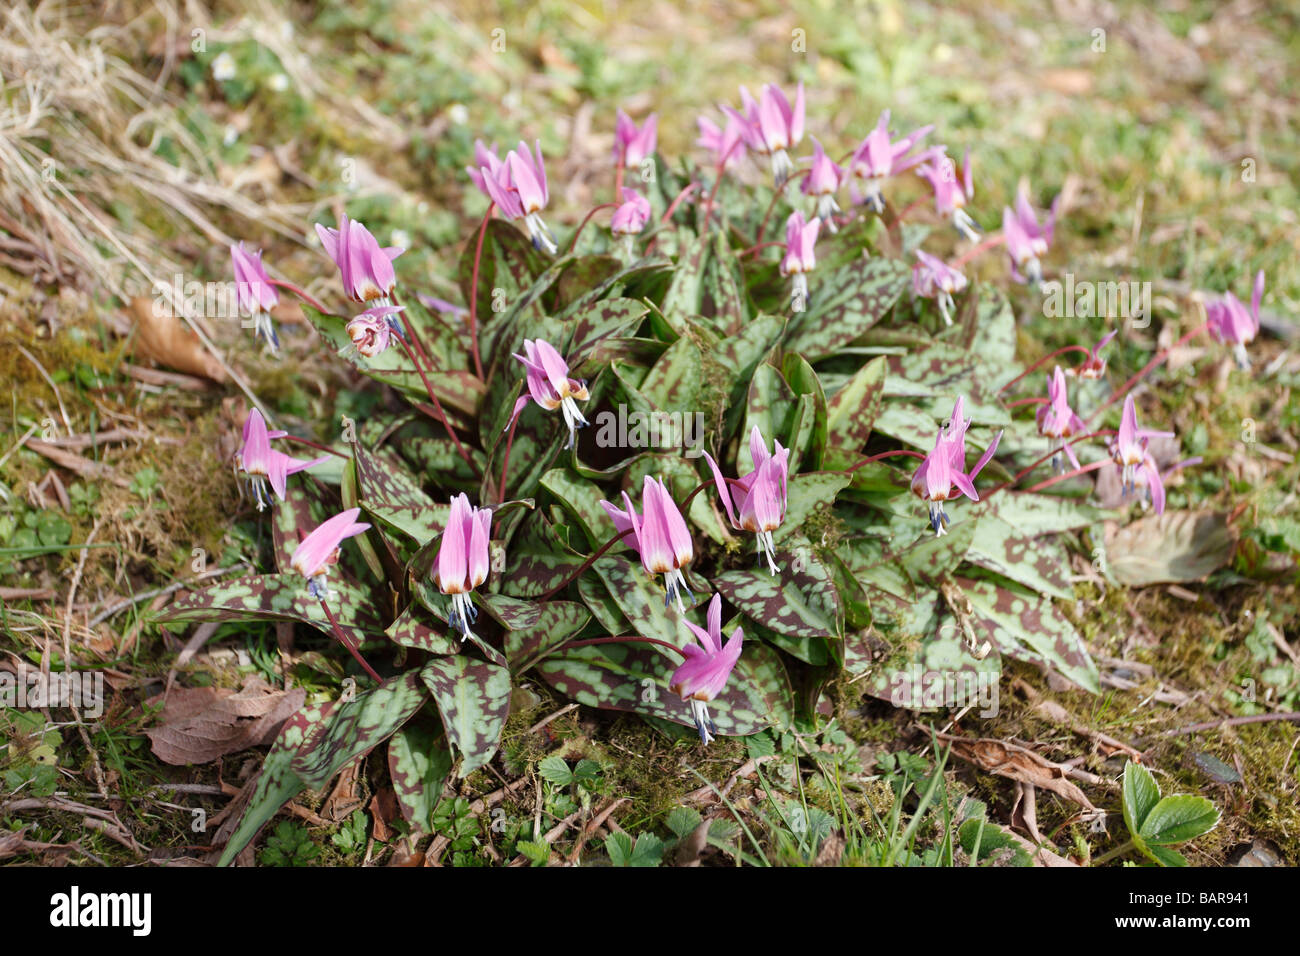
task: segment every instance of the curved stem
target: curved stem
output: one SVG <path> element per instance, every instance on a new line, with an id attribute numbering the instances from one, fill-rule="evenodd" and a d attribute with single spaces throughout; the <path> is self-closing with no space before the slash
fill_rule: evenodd
<path id="1" fill-rule="evenodd" d="M 1089 421 L 1107 407 L 1125 396 L 1133 386 L 1155 368 L 1166 360 L 1172 352 L 1209 327 L 1209 323 L 1205 322 L 1189 331 L 1172 345 L 1160 351 L 1137 373 L 1128 380 L 1092 413 L 1086 421 Z"/>
<path id="2" fill-rule="evenodd" d="M 324 315 L 333 315 L 330 311 L 318 300 L 300 287 L 288 281 L 273 279 L 269 279 L 270 284 L 292 293 Z"/>
<path id="3" fill-rule="evenodd" d="M 473 462 L 461 442 L 455 431 L 449 423 L 434 389 L 427 377 L 424 368 L 417 359 L 410 346 L 403 337 L 397 336 L 398 340 L 415 367 L 424 385 L 436 412 L 438 420 L 442 423 L 458 452 L 473 471 Z"/>
<path id="4" fill-rule="evenodd" d="M 320 603 L 337 637 L 367 674 L 378 683 L 382 683 L 382 679 L 363 658 L 358 647 L 352 643 L 348 637 L 344 634 L 327 602 L 322 598 Z"/>
<path id="5" fill-rule="evenodd" d="M 1025 490 L 1026 494 L 1033 493 L 1057 483 L 1098 469 L 1112 463 L 1109 459 L 1103 459 L 1051 478 L 1038 483 Z"/>
<path id="6" fill-rule="evenodd" d="M 285 440 L 304 445 L 347 460 L 351 457 L 332 448 L 307 439 L 292 435 L 284 435 Z"/>
<path id="7" fill-rule="evenodd" d="M 688 509 L 695 496 L 704 489 L 716 483 L 712 479 L 708 479 L 692 490 L 684 500 L 679 509 L 684 513 Z M 728 479 L 730 482 L 735 480 Z"/>
<path id="8" fill-rule="evenodd" d="M 1123 844 L 1095 858 L 1090 861 L 1090 866 L 1095 867 L 1107 862 L 1134 849 L 1136 844 L 1132 839 Z"/>
<path id="9" fill-rule="evenodd" d="M 755 240 L 756 245 L 762 244 L 766 229 L 777 202 L 781 197 L 787 185 L 797 179 L 801 179 L 810 174 L 811 168 L 799 171 L 789 177 L 777 187 L 766 211 Z"/>
<path id="10" fill-rule="evenodd" d="M 781 246 L 779 247 L 783 247 L 787 244 L 783 241 L 774 240 L 772 241 L 762 242 L 747 248 L 738 253 L 738 256 L 743 257 L 753 254 L 765 248 Z"/>
<path id="11" fill-rule="evenodd" d="M 573 573 L 560 583 L 537 598 L 538 601 L 545 601 L 571 583 L 587 570 L 604 554 L 617 543 L 634 532 L 630 527 L 628 530 L 617 534 L 586 559 Z"/>
<path id="12" fill-rule="evenodd" d="M 495 203 L 490 203 L 482 222 L 477 239 L 475 255 L 473 264 L 470 303 L 470 310 L 468 322 L 471 340 L 472 353 L 478 378 L 482 379 L 484 375 L 479 349 L 477 330 L 477 315 L 478 287 L 482 252 L 487 226 L 493 215 L 495 208 Z"/>
<path id="13" fill-rule="evenodd" d="M 573 236 L 567 252 L 568 254 L 572 254 L 576 247 L 579 238 L 585 227 L 593 216 L 598 212 L 604 209 L 618 206 L 620 204 L 613 202 L 601 204 L 593 207 L 582 221 Z"/>
<path id="14" fill-rule="evenodd" d="M 1058 356 L 1074 351 L 1079 351 L 1091 356 L 1091 351 L 1086 347 L 1075 344 L 1063 347 L 1037 360 L 1023 371 L 1020 375 L 1003 385 L 999 390 L 999 394 L 1015 385 L 1045 363 Z"/>
<path id="15" fill-rule="evenodd" d="M 1037 404 L 1048 404 L 1050 399 L 1040 396 L 1016 400 L 1005 404 L 1007 408 L 1011 408 Z"/>
<path id="16" fill-rule="evenodd" d="M 1045 462 L 1054 457 L 1067 445 L 1072 445 L 1079 442 L 1106 435 L 1115 434 L 1114 429 L 1106 429 L 1093 432 L 1077 437 L 1050 451 L 1019 472 L 1014 477 L 992 489 L 984 495 L 985 499 L 998 492 L 1014 485 L 1031 472 Z"/>
<path id="17" fill-rule="evenodd" d="M 709 195 L 706 216 L 700 233 L 706 233 L 710 224 L 715 206 L 715 200 L 721 180 L 725 172 L 725 164 L 741 141 L 738 137 L 737 139 L 722 157 L 718 160 L 715 170 L 715 180 Z"/>
<path id="18" fill-rule="evenodd" d="M 661 224 L 667 223 L 675 212 L 680 204 L 693 192 L 700 187 L 700 182 L 691 182 L 679 192 L 669 205 L 660 220 Z"/>
<path id="19" fill-rule="evenodd" d="M 505 492 L 509 463 L 515 431 L 517 426 L 518 416 L 515 416 L 510 423 L 504 455 L 499 486 L 499 502 L 504 504 L 505 500 Z"/>
<path id="20" fill-rule="evenodd" d="M 998 231 L 988 236 L 956 259 L 951 265 L 952 268 L 959 268 L 983 252 L 1005 242 L 1005 235 Z"/>
<path id="21" fill-rule="evenodd" d="M 906 456 L 915 458 L 925 461 L 926 455 L 918 451 L 907 449 L 901 449 L 881 453 L 867 457 L 850 467 L 844 470 L 844 473 L 849 474 L 868 464 L 876 462 L 888 457 L 899 456 Z"/>

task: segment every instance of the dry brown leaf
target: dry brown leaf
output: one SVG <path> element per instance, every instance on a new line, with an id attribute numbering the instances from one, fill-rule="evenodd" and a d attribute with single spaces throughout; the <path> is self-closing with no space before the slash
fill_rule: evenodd
<path id="1" fill-rule="evenodd" d="M 145 296 L 137 296 L 131 300 L 129 310 L 136 333 L 136 347 L 140 354 L 158 363 L 179 371 L 204 377 L 217 382 L 227 382 L 227 375 L 220 362 L 204 348 L 197 336 L 180 319 L 167 310 L 155 308 L 155 299 Z"/>
<path id="2" fill-rule="evenodd" d="M 300 688 L 285 692 L 272 688 L 257 678 L 250 678 L 238 692 L 225 688 L 178 688 L 166 695 L 160 726 L 147 730 L 154 754 L 166 763 L 177 765 L 207 763 L 231 753 L 270 742 L 286 719 L 305 704 L 306 691 Z M 158 703 L 164 696 L 159 695 L 146 703 Z"/>
<path id="3" fill-rule="evenodd" d="M 1066 769 L 1023 747 L 990 738 L 971 739 L 942 734 L 940 738 L 950 743 L 954 755 L 975 765 L 985 771 L 1051 791 L 1091 811 L 1098 811 L 1080 788 L 1066 778 Z"/>
<path id="4" fill-rule="evenodd" d="M 1150 515 L 1122 527 L 1112 521 L 1105 522 L 1104 541 L 1106 571 L 1118 582 L 1130 587 L 1141 587 L 1149 584 L 1198 581 L 1231 561 L 1236 546 L 1236 535 L 1225 515 L 1203 510 L 1199 511 L 1167 511 L 1160 515 Z"/>

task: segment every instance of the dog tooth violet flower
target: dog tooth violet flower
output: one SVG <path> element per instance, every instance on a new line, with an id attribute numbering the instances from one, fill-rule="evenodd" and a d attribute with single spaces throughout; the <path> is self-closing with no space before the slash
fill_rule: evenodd
<path id="1" fill-rule="evenodd" d="M 392 333 L 402 334 L 400 327 L 392 317 L 406 307 L 387 305 L 370 309 L 356 316 L 348 322 L 345 328 L 357 353 L 371 359 L 388 349 Z"/>
<path id="2" fill-rule="evenodd" d="M 1136 476 L 1140 470 L 1144 475 L 1152 503 L 1157 515 L 1164 511 L 1165 493 L 1159 468 L 1148 450 L 1150 439 L 1160 437 L 1173 437 L 1173 431 L 1165 432 L 1138 428 L 1134 399 L 1131 394 L 1126 397 L 1118 433 L 1110 444 L 1110 455 L 1115 464 L 1121 468 L 1121 485 L 1125 495 L 1135 489 L 1137 484 Z"/>
<path id="3" fill-rule="evenodd" d="M 1053 471 L 1062 470 L 1061 451 L 1065 453 L 1076 470 L 1081 465 L 1068 439 L 1085 431 L 1085 424 L 1069 405 L 1065 375 L 1060 366 L 1056 366 L 1053 374 L 1048 377 L 1048 402 L 1039 409 L 1036 417 L 1038 434 L 1060 443 L 1052 459 Z"/>
<path id="4" fill-rule="evenodd" d="M 448 615 L 448 624 L 462 632 L 462 641 L 473 634 L 469 625 L 478 617 L 470 593 L 487 578 L 490 567 L 489 544 L 492 510 L 472 506 L 466 494 L 462 493 L 451 499 L 451 510 L 440 544 L 435 566 L 434 582 L 442 593 L 451 596 L 451 609 Z"/>
<path id="5" fill-rule="evenodd" d="M 725 170 L 737 165 L 745 156 L 747 149 L 745 141 L 746 131 L 745 121 L 728 112 L 725 127 L 720 127 L 706 117 L 698 117 L 697 122 L 700 135 L 695 144 L 713 153 L 713 164 Z"/>
<path id="6" fill-rule="evenodd" d="M 796 211 L 788 218 L 786 228 L 786 252 L 779 266 L 782 276 L 793 276 L 792 299 L 794 311 L 803 311 L 808 297 L 807 273 L 813 270 L 816 264 L 815 246 L 821 223 L 819 217 L 805 223 L 803 215 Z"/>
<path id="7" fill-rule="evenodd" d="M 1100 356 L 1100 351 L 1114 338 L 1118 331 L 1117 329 L 1106 334 L 1089 352 L 1088 358 L 1078 365 L 1067 370 L 1067 375 L 1084 379 L 1099 379 L 1104 375 L 1108 361 Z"/>
<path id="8" fill-rule="evenodd" d="M 282 431 L 268 432 L 264 417 L 257 408 L 252 408 L 242 429 L 243 444 L 238 455 L 238 468 L 249 480 L 259 512 L 271 504 L 271 494 L 266 491 L 268 482 L 275 495 L 284 501 L 288 476 L 328 461 L 328 455 L 309 460 L 299 460 L 271 448 L 270 439 L 285 437 L 286 433 Z"/>
<path id="9" fill-rule="evenodd" d="M 814 147 L 814 151 L 808 176 L 804 180 L 800 189 L 805 195 L 816 198 L 816 216 L 825 222 L 832 233 L 837 232 L 833 216 L 841 210 L 835 198 L 846 172 L 827 155 L 819 141 L 815 137 L 811 137 Z"/>
<path id="10" fill-rule="evenodd" d="M 357 523 L 360 508 L 351 508 L 325 521 L 300 541 L 291 555 L 290 566 L 307 579 L 309 592 L 312 597 L 323 600 L 329 595 L 326 579 L 329 567 L 338 561 L 341 541 L 370 529 L 369 523 Z"/>
<path id="11" fill-rule="evenodd" d="M 1002 435 L 1001 430 L 970 472 L 965 472 L 965 435 L 971 420 L 963 418 L 964 399 L 959 397 L 955 404 L 951 419 L 938 432 L 934 447 L 915 472 L 911 484 L 912 491 L 929 503 L 930 523 L 937 536 L 945 534 L 949 519 L 943 507 L 944 502 L 963 494 L 973 501 L 980 501 L 973 482 L 996 451 Z"/>
<path id="12" fill-rule="evenodd" d="M 339 228 L 335 229 L 316 224 L 315 228 L 325 250 L 338 267 L 346 295 L 356 302 L 378 305 L 386 305 L 397 283 L 392 262 L 406 250 L 399 247 L 381 247 L 376 239 L 362 223 L 350 219 L 344 214 L 341 218 Z"/>
<path id="13" fill-rule="evenodd" d="M 498 160 L 485 149 L 475 154 L 486 164 L 481 166 L 475 181 L 509 219 L 523 219 L 534 247 L 554 254 L 558 247 L 552 234 L 539 214 L 547 205 L 549 197 L 547 178 L 539 140 L 531 153 L 525 142 L 520 141 L 518 148 L 509 152 L 503 160 Z"/>
<path id="14" fill-rule="evenodd" d="M 940 149 L 936 149 L 929 160 L 917 169 L 918 174 L 929 181 L 933 189 L 937 213 L 943 218 L 950 219 L 955 228 L 964 236 L 972 241 L 978 241 L 980 233 L 977 225 L 963 207 L 973 198 L 972 166 L 968 148 L 964 156 L 960 177 L 952 160 Z"/>
<path id="15" fill-rule="evenodd" d="M 679 695 L 684 701 L 688 701 L 702 742 L 706 745 L 712 741 L 717 729 L 709 714 L 708 703 L 721 693 L 741 653 L 743 642 L 742 629 L 738 626 L 723 645 L 721 632 L 721 596 L 715 593 L 708 607 L 705 629 L 687 621 L 687 626 L 698 640 L 699 644 L 689 644 L 681 650 L 686 659 L 669 678 L 670 691 Z"/>
<path id="16" fill-rule="evenodd" d="M 913 289 L 917 296 L 936 300 L 946 325 L 952 325 L 951 313 L 954 309 L 953 295 L 963 290 L 967 284 L 967 278 L 960 270 L 949 266 L 940 259 L 917 248 L 916 253 L 919 262 L 913 268 Z"/>
<path id="17" fill-rule="evenodd" d="M 1052 242 L 1055 223 L 1060 196 L 1054 200 L 1041 227 L 1023 185 L 1018 193 L 1015 211 L 1005 206 L 1003 212 L 1003 232 L 1011 264 L 1011 272 L 1015 281 L 1036 286 L 1042 281 L 1041 259 L 1045 256 Z"/>
<path id="18" fill-rule="evenodd" d="M 884 211 L 881 189 L 885 179 L 905 171 L 931 158 L 933 150 L 908 156 L 912 149 L 934 129 L 933 125 L 927 125 L 896 141 L 891 141 L 889 130 L 890 111 L 886 109 L 881 113 L 876 127 L 855 150 L 850 160 L 849 171 L 855 182 L 856 201 L 869 203 L 878 214 Z M 860 193 L 856 188 L 858 182 L 862 187 Z"/>
<path id="19" fill-rule="evenodd" d="M 651 209 L 649 201 L 635 190 L 623 187 L 622 192 L 623 202 L 616 208 L 611 221 L 611 230 L 614 235 L 620 237 L 623 243 L 623 251 L 626 259 L 632 259 L 634 237 L 644 229 L 651 216 Z"/>
<path id="20" fill-rule="evenodd" d="M 278 292 L 272 284 L 261 261 L 261 249 L 251 253 L 245 249 L 243 242 L 230 246 L 240 310 L 253 318 L 255 335 L 263 337 L 274 352 L 280 346 L 270 313 L 279 301 Z"/>
<path id="21" fill-rule="evenodd" d="M 620 108 L 617 112 L 614 154 L 615 161 L 627 167 L 639 167 L 642 161 L 656 153 L 658 113 L 652 113 L 639 128 L 633 120 Z"/>
<path id="22" fill-rule="evenodd" d="M 713 458 L 705 451 L 704 456 L 713 474 L 716 486 L 732 527 L 756 534 L 759 554 L 766 556 L 771 574 L 776 575 L 780 569 L 776 563 L 773 533 L 783 522 L 788 504 L 788 450 L 775 440 L 773 452 L 770 456 L 759 428 L 755 425 L 750 434 L 750 449 L 755 469 L 740 478 L 728 481 Z"/>
<path id="23" fill-rule="evenodd" d="M 570 436 L 567 448 L 573 447 L 577 428 L 589 425 L 575 402 L 588 400 L 589 392 L 584 382 L 570 378 L 568 365 L 556 349 L 541 338 L 534 340 L 524 339 L 525 355 L 513 354 L 525 367 L 528 392 L 516 401 L 508 427 L 515 421 L 530 399 L 548 411 L 560 407 Z"/>
<path id="24" fill-rule="evenodd" d="M 1261 269 L 1255 277 L 1250 310 L 1230 291 L 1207 301 L 1205 305 L 1210 335 L 1216 342 L 1233 344 L 1237 365 L 1243 370 L 1250 369 L 1250 361 L 1245 346 L 1255 338 L 1260 328 L 1260 305 L 1264 289 L 1265 273 Z"/>
<path id="25" fill-rule="evenodd" d="M 726 111 L 741 121 L 747 145 L 753 150 L 770 158 L 775 184 L 779 187 L 795 171 L 787 151 L 798 145 L 803 139 L 805 111 L 805 95 L 803 83 L 799 82 L 793 107 L 778 87 L 773 84 L 765 84 L 756 102 L 745 87 L 741 86 L 743 113 L 724 106 Z"/>
<path id="26" fill-rule="evenodd" d="M 628 543 L 638 554 L 644 568 L 652 575 L 663 574 L 666 594 L 665 606 L 675 600 L 680 612 L 686 612 L 682 592 L 691 594 L 682 570 L 693 558 L 693 543 L 685 521 L 663 480 L 646 475 L 643 486 L 644 514 L 639 516 L 626 492 L 622 494 L 626 512 L 603 499 L 600 503 L 620 533 L 632 530 L 632 536 Z"/>

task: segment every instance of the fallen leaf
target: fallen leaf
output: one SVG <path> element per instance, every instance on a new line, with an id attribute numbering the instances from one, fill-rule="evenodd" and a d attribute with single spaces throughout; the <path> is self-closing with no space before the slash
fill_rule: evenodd
<path id="1" fill-rule="evenodd" d="M 140 354 L 158 363 L 179 371 L 204 377 L 217 382 L 225 382 L 228 376 L 221 364 L 202 344 L 195 333 L 186 326 L 182 320 L 166 309 L 156 307 L 156 300 L 146 296 L 137 296 L 131 300 L 129 309 L 136 333 L 136 348 Z"/>
<path id="2" fill-rule="evenodd" d="M 255 677 L 249 679 L 238 692 L 225 688 L 180 688 L 151 699 L 146 704 L 164 703 L 160 726 L 144 731 L 150 738 L 154 754 L 166 763 L 180 765 L 207 763 L 231 753 L 268 743 L 280 729 L 282 723 L 305 704 L 306 690 L 301 688 L 288 691 L 276 690 Z"/>
<path id="3" fill-rule="evenodd" d="M 1198 581 L 1231 561 L 1236 546 L 1236 537 L 1223 514 L 1206 511 L 1167 511 L 1161 515 L 1150 515 L 1122 527 L 1112 520 L 1104 524 L 1105 571 L 1120 584 L 1137 587 L 1153 584 Z"/>
<path id="4" fill-rule="evenodd" d="M 991 738 L 972 739 L 941 734 L 940 738 L 951 744 L 953 755 L 974 764 L 982 770 L 1053 792 L 1091 811 L 1098 811 L 1080 788 L 1066 777 L 1066 769 L 1026 748 Z"/>

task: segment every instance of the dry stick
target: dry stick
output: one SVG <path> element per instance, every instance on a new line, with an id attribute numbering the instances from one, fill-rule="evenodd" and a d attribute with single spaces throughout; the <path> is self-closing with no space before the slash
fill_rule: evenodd
<path id="1" fill-rule="evenodd" d="M 247 561 L 238 564 L 205 572 L 188 581 L 179 581 L 165 587 L 150 590 L 133 595 L 106 609 L 89 622 L 88 627 L 92 628 L 123 610 L 142 601 L 172 593 L 190 585 L 213 578 L 223 576 L 234 571 L 249 568 Z"/>
<path id="2" fill-rule="evenodd" d="M 618 203 L 611 202 L 601 204 L 593 207 L 582 221 L 573 236 L 566 254 L 572 254 L 576 248 L 577 243 L 580 236 L 585 227 L 594 215 L 601 210 L 618 206 Z"/>
<path id="3" fill-rule="evenodd" d="M 429 381 L 421 364 L 416 357 L 410 346 L 403 337 L 399 335 L 398 339 L 403 349 L 415 367 L 426 389 L 428 395 L 434 406 L 438 419 L 443 425 L 461 457 L 473 468 L 473 462 L 448 420 L 433 387 Z"/>
<path id="4" fill-rule="evenodd" d="M 1210 323 L 1206 322 L 1196 327 L 1184 335 L 1171 346 L 1162 350 L 1142 369 L 1127 381 L 1093 412 L 1085 421 L 1090 422 L 1096 415 L 1119 399 L 1124 397 L 1135 384 L 1156 367 L 1164 362 L 1174 350 L 1180 347 L 1196 335 L 1208 328 Z"/>
<path id="5" fill-rule="evenodd" d="M 80 552 L 66 603 L 63 633 L 64 655 L 64 668 L 71 668 L 70 635 L 75 594 L 82 578 L 89 549 L 84 547 Z M 73 713 L 79 734 L 91 758 L 93 775 L 100 795 L 108 795 L 100 758 L 89 737 L 81 718 L 80 709 L 73 707 Z M 92 542 L 101 525 L 101 519 L 96 519 L 84 543 L 88 545 Z"/>
<path id="6" fill-rule="evenodd" d="M 1000 387 L 999 394 L 1015 385 L 1049 360 L 1072 351 L 1080 351 L 1090 356 L 1092 351 L 1081 345 L 1073 344 L 1059 349 L 1037 360 L 1016 377 Z"/>
<path id="7" fill-rule="evenodd" d="M 495 209 L 495 203 L 490 203 L 482 222 L 478 235 L 472 273 L 469 321 L 469 328 L 471 339 L 473 357 L 477 374 L 480 379 L 484 378 L 484 373 L 480 357 L 477 330 L 477 314 L 478 288 L 481 258 L 486 229 Z"/>
<path id="8" fill-rule="evenodd" d="M 986 499 L 993 494 L 1015 485 L 1023 478 L 1042 464 L 1060 453 L 1064 447 L 1093 438 L 1116 433 L 1113 429 L 1103 429 L 1077 437 L 1050 451 L 1038 459 L 1007 481 L 995 487 L 984 496 Z M 1064 480 L 1082 473 L 1107 462 L 1103 461 L 1080 470 L 1072 471 L 1058 476 L 1058 480 Z"/>
<path id="9" fill-rule="evenodd" d="M 761 245 L 771 216 L 777 202 L 781 197 L 787 185 L 797 179 L 802 179 L 810 174 L 811 169 L 799 171 L 782 182 L 775 191 L 760 225 L 755 241 L 755 245 Z"/>
<path id="10" fill-rule="evenodd" d="M 1225 727 L 1248 724 L 1281 721 L 1295 721 L 1300 722 L 1300 711 L 1234 717 L 1195 724 L 1176 730 L 1167 732 L 1162 736 L 1181 736 L 1207 730 L 1216 730 Z"/>
<path id="11" fill-rule="evenodd" d="M 53 379 L 37 359 L 22 345 L 17 345 L 18 351 L 31 362 L 40 375 L 53 391 L 63 419 L 68 435 L 73 435 L 73 430 L 59 390 Z"/>
<path id="12" fill-rule="evenodd" d="M 343 632 L 326 601 L 322 598 L 320 602 L 323 609 L 338 638 L 349 651 L 354 658 L 366 672 L 370 676 L 378 683 L 382 683 L 382 679 L 364 659 L 361 655 L 359 648 L 354 645 Z"/>

